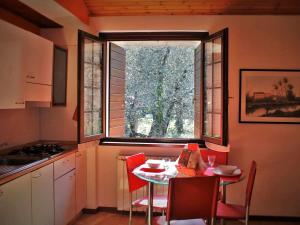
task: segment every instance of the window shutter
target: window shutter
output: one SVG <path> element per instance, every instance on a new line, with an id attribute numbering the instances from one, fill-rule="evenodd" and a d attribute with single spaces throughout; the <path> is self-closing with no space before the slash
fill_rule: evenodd
<path id="1" fill-rule="evenodd" d="M 202 96 L 203 94 L 202 103 L 202 138 L 206 141 L 221 145 L 227 145 L 228 109 L 228 84 L 227 79 L 228 75 L 228 47 L 227 49 L 228 41 L 228 28 L 211 35 L 202 44 L 203 58 L 202 62 L 203 66 L 203 77 L 201 85 L 203 87 Z"/>
<path id="2" fill-rule="evenodd" d="M 125 50 L 121 47 L 115 44 L 111 43 L 110 46 L 110 96 L 109 94 L 110 100 L 110 110 L 109 114 L 110 118 L 109 133 L 110 137 L 122 137 L 125 132 L 125 78 L 126 58 L 126 54 Z"/>
<path id="3" fill-rule="evenodd" d="M 200 83 L 202 67 L 202 57 L 201 44 L 195 49 L 194 56 L 195 54 L 194 59 L 194 134 L 195 138 L 200 138 L 201 136 L 201 112 L 200 108 L 201 96 Z"/>

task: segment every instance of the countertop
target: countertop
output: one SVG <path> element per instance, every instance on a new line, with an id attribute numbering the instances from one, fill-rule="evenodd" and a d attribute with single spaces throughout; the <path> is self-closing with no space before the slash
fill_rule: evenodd
<path id="1" fill-rule="evenodd" d="M 11 171 L 0 176 L 0 185 L 1 185 L 26 174 L 45 166 L 54 162 L 66 156 L 76 152 L 78 151 L 78 146 L 77 144 L 69 143 L 61 143 L 62 147 L 66 150 L 61 153 L 53 156 L 51 158 L 47 158 L 19 167 Z"/>

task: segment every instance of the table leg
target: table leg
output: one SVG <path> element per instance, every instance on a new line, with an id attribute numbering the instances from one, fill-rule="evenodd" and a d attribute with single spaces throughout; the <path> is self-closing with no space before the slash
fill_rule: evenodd
<path id="1" fill-rule="evenodd" d="M 224 203 L 226 203 L 226 185 L 223 185 L 222 188 L 222 197 L 221 201 Z M 225 220 L 223 219 L 221 219 L 221 225 L 225 225 Z"/>
<path id="2" fill-rule="evenodd" d="M 152 182 L 148 182 L 148 220 L 147 225 L 152 225 L 153 213 L 153 188 L 154 186 Z"/>

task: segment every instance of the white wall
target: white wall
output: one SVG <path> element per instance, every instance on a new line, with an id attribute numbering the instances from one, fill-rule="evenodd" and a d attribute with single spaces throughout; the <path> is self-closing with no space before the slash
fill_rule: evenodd
<path id="1" fill-rule="evenodd" d="M 300 157 L 300 126 L 296 124 L 238 124 L 239 92 L 239 68 L 300 68 L 300 25 L 300 16 L 150 16 L 148 17 L 109 17 L 91 18 L 91 23 L 96 30 L 103 31 L 168 30 L 206 30 L 212 33 L 224 28 L 229 27 L 229 97 L 229 142 L 231 146 L 231 151 L 229 155 L 229 163 L 239 165 L 247 174 L 252 158 L 258 162 L 258 172 L 254 190 L 251 214 L 259 215 L 300 216 L 300 183 L 298 179 L 300 172 L 298 168 Z M 116 166 L 115 157 L 122 151 L 134 152 L 155 150 L 136 147 L 129 148 L 119 147 L 107 147 L 99 146 L 98 151 L 98 198 L 100 206 L 116 207 Z M 228 189 L 228 201 L 240 203 L 244 202 L 245 181 L 239 184 L 231 185 Z M 173 153 L 173 149 L 160 149 L 156 150 L 161 153 Z"/>

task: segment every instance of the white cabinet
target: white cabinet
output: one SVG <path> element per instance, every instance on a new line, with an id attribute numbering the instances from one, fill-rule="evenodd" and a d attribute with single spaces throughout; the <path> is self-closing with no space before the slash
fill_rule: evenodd
<path id="1" fill-rule="evenodd" d="M 0 28 L 1 32 L 0 39 L 0 100 L 0 109 L 21 108 L 25 108 L 24 83 L 24 77 L 23 73 L 24 69 L 24 61 L 26 54 L 24 47 L 23 36 L 24 36 L 22 30 L 4 21 L 0 20 Z"/>
<path id="2" fill-rule="evenodd" d="M 27 53 L 25 60 L 24 72 L 25 82 L 25 101 L 30 101 L 51 102 L 52 98 L 52 88 L 53 66 L 53 43 L 39 36 L 29 33 L 25 38 L 26 42 L 25 49 Z"/>
<path id="3" fill-rule="evenodd" d="M 31 173 L 32 191 L 32 225 L 54 225 L 54 190 L 53 163 L 34 171 Z"/>
<path id="4" fill-rule="evenodd" d="M 0 221 L 1 225 L 31 225 L 31 178 L 29 173 L 25 175 L 7 183 L 1 186 L 0 187 Z"/>
<path id="5" fill-rule="evenodd" d="M 25 101 L 45 101 L 50 102 L 52 98 L 53 44 L 51 41 L 45 39 L 39 36 L 2 20 L 0 20 L 0 31 L 1 29 L 0 41 L 0 109 L 19 108 L 25 108 Z M 37 92 L 41 92 L 38 95 Z"/>
<path id="6" fill-rule="evenodd" d="M 86 181 L 87 175 L 87 162 L 86 151 L 84 148 L 83 150 L 79 150 L 76 154 L 76 214 L 80 213 L 82 209 L 86 207 L 87 187 L 87 179 Z"/>
<path id="7" fill-rule="evenodd" d="M 73 170 L 55 180 L 55 225 L 65 225 L 71 221 L 75 216 L 75 208 L 76 204 L 75 195 L 75 170 Z"/>
<path id="8" fill-rule="evenodd" d="M 27 32 L 27 36 L 25 38 L 26 42 L 25 49 L 27 53 L 25 60 L 25 66 L 24 75 L 27 82 L 38 84 L 52 85 L 53 55 L 53 44 L 52 42 L 41 37 L 37 35 Z"/>

